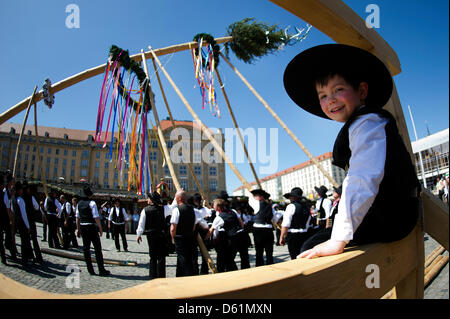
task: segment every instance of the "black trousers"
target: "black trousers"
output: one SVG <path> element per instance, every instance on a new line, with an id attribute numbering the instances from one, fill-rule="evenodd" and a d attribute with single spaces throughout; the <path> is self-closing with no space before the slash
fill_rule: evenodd
<path id="1" fill-rule="evenodd" d="M 237 253 L 236 244 L 232 245 L 231 241 L 228 237 L 224 232 L 220 232 L 216 240 L 215 247 L 217 254 L 216 265 L 218 272 L 224 272 L 233 271 L 238 269 L 236 264 L 234 260 Z"/>
<path id="2" fill-rule="evenodd" d="M 128 247 L 126 238 L 125 229 L 125 224 L 123 224 L 119 225 L 113 224 L 113 229 L 115 244 L 117 250 L 120 250 L 120 243 L 119 234 L 122 239 L 122 242 L 124 250 L 127 250 Z"/>
<path id="3" fill-rule="evenodd" d="M 188 236 L 175 235 L 175 249 L 177 256 L 176 277 L 189 276 L 195 275 L 194 269 L 193 256 L 196 252 L 197 244 L 194 235 Z"/>
<path id="4" fill-rule="evenodd" d="M 287 236 L 286 241 L 288 248 L 289 253 L 292 260 L 297 259 L 295 258 L 299 255 L 304 242 L 308 239 L 308 233 L 291 233 L 289 231 Z"/>
<path id="5" fill-rule="evenodd" d="M 241 269 L 245 269 L 250 268 L 250 266 L 248 250 L 249 245 L 248 240 L 249 234 L 244 231 L 237 233 L 236 235 L 231 238 L 231 245 L 239 254 L 240 259 L 241 263 Z"/>
<path id="6" fill-rule="evenodd" d="M 31 244 L 31 240 L 30 231 L 24 226 L 26 225 L 18 225 L 17 231 L 18 230 L 21 241 L 21 252 L 22 264 L 26 264 L 29 260 L 34 258 L 33 251 Z"/>
<path id="7" fill-rule="evenodd" d="M 34 255 L 36 259 L 36 261 L 41 261 L 43 260 L 39 244 L 37 237 L 37 231 L 35 222 L 30 222 L 30 237 L 33 247 Z"/>
<path id="8" fill-rule="evenodd" d="M 9 250 L 11 258 L 16 260 L 16 250 L 13 246 L 11 227 L 9 220 L 7 222 L 0 224 L 0 247 L 2 259 L 5 254 L 5 247 Z M 4 239 L 4 243 L 3 245 L 3 241 Z"/>
<path id="9" fill-rule="evenodd" d="M 166 252 L 167 248 L 165 234 L 163 232 L 159 233 L 147 234 L 147 239 L 149 250 L 150 259 L 149 274 L 150 279 L 159 278 L 166 278 Z"/>
<path id="10" fill-rule="evenodd" d="M 256 257 L 255 266 L 259 266 L 264 265 L 264 251 L 266 255 L 266 265 L 273 264 L 273 248 L 274 236 L 272 228 L 263 228 L 253 227 L 253 231 L 255 246 L 255 253 Z"/>
<path id="11" fill-rule="evenodd" d="M 62 230 L 64 249 L 68 249 L 70 246 L 71 243 L 73 248 L 77 248 L 78 244 L 75 233 L 75 226 L 72 219 L 69 219 L 68 222 L 67 226 L 63 224 Z"/>
<path id="12" fill-rule="evenodd" d="M 83 244 L 83 248 L 84 256 L 88 271 L 93 274 L 94 270 L 92 263 L 90 249 L 91 243 L 93 244 L 95 252 L 96 259 L 99 271 L 101 272 L 105 271 L 100 238 L 98 234 L 97 226 L 93 224 L 89 225 L 80 225 L 80 230 L 82 238 Z"/>
<path id="13" fill-rule="evenodd" d="M 51 248 L 55 247 L 57 248 L 61 248 L 57 234 L 58 223 L 58 219 L 56 215 L 49 214 L 47 215 L 48 223 L 48 246 Z"/>

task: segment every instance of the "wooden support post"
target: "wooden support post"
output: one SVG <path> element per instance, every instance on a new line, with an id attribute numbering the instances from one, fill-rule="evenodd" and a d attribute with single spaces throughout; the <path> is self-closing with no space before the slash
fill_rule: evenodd
<path id="1" fill-rule="evenodd" d="M 168 151 L 167 146 L 165 142 L 164 137 L 156 110 L 156 106 L 153 100 L 153 96 L 150 92 L 152 108 L 154 115 L 161 143 L 163 147 L 165 158 L 171 174 L 175 187 L 178 191 L 182 189 L 176 176 L 175 173 L 170 155 Z M 217 273 L 217 270 L 199 234 L 197 234 L 197 241 L 199 244 L 200 249 L 203 256 L 207 261 L 210 268 L 213 273 Z M 146 61 L 144 55 L 144 51 L 141 49 L 141 53 L 143 56 L 142 60 L 144 65 L 144 69 L 146 74 L 149 81 L 149 89 L 151 89 L 150 83 L 150 79 L 148 75 L 148 71 Z"/>
<path id="2" fill-rule="evenodd" d="M 302 150 L 303 150 L 310 159 L 333 185 L 335 187 L 340 187 L 337 183 L 323 168 L 317 160 L 306 148 L 300 141 L 286 125 L 273 110 L 267 103 L 258 93 L 245 78 L 225 56 L 220 52 L 219 52 L 221 56 L 244 83 L 269 112 L 277 121 Z"/>
<path id="3" fill-rule="evenodd" d="M 168 111 L 171 122 L 174 129 L 178 128 L 177 127 L 173 118 L 171 110 L 166 97 L 165 92 L 163 88 L 162 83 L 160 79 L 156 64 L 154 59 L 152 59 L 152 61 L 155 71 L 157 78 L 158 83 L 164 100 L 167 111 Z M 190 162 L 190 160 L 188 160 L 186 164 L 187 164 L 192 176 L 203 199 L 205 200 L 207 199 L 199 182 L 194 171 Z M 182 150 L 183 154 L 187 154 L 183 144 L 181 144 L 182 146 Z M 179 136 L 178 140 L 180 141 L 181 139 Z"/>
<path id="4" fill-rule="evenodd" d="M 164 138 L 164 134 L 161 127 L 158 115 L 154 101 L 150 83 L 150 78 L 148 72 L 147 66 L 143 50 L 141 50 L 142 59 L 146 75 L 149 82 L 148 84 L 148 88 L 150 91 L 149 95 L 151 101 L 153 114 L 154 116 L 158 134 L 163 150 L 163 154 L 164 156 L 174 183 L 174 185 L 177 190 L 181 189 L 181 187 L 178 180 L 170 157 L 170 153 L 168 150 L 167 145 Z"/>
<path id="5" fill-rule="evenodd" d="M 239 137 L 251 169 L 259 188 L 262 189 L 260 182 L 257 176 L 256 172 L 249 155 L 248 151 L 241 133 L 232 109 L 221 78 L 217 69 L 216 67 L 215 71 L 224 97 L 231 116 Z"/>
<path id="6" fill-rule="evenodd" d="M 38 131 L 37 126 L 38 128 L 37 119 L 37 106 L 35 102 L 34 107 L 34 112 L 35 132 L 35 138 L 36 136 L 35 142 L 37 153 L 39 170 L 40 170 L 42 182 L 43 187 L 45 196 L 48 197 L 48 193 L 46 181 L 42 165 L 42 162 L 40 157 L 39 140 Z"/>
<path id="7" fill-rule="evenodd" d="M 230 167 L 246 188 L 250 191 L 251 187 L 250 185 L 242 176 L 231 161 L 226 155 L 222 148 L 212 136 L 209 131 L 201 121 L 197 115 L 189 104 L 173 81 L 170 76 L 162 65 L 159 59 L 150 46 L 149 47 L 150 51 L 152 54 L 160 69 L 161 69 L 183 103 L 194 118 L 204 134 L 205 134 L 213 145 L 218 151 L 222 157 L 225 161 Z"/>
<path id="8" fill-rule="evenodd" d="M 29 100 L 28 107 L 27 105 L 27 110 L 23 123 L 20 135 L 18 141 L 15 154 L 13 170 L 13 177 L 16 177 L 16 172 L 17 160 L 21 142 L 23 134 L 27 121 L 30 109 L 33 102 L 34 97 L 37 89 L 37 84 L 34 89 L 31 97 Z"/>

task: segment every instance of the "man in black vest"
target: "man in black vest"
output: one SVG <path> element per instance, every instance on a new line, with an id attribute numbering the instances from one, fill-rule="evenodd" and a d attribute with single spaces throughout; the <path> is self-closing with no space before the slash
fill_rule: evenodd
<path id="1" fill-rule="evenodd" d="M 164 210 L 160 196 L 156 191 L 152 193 L 148 193 L 148 200 L 147 198 L 148 205 L 141 212 L 138 226 L 136 231 L 137 235 L 137 242 L 139 245 L 142 240 L 141 235 L 146 234 L 149 250 L 150 259 L 149 274 L 150 279 L 159 278 L 166 278 L 166 272 L 165 270 L 166 262 L 167 244 L 165 230 L 166 226 L 165 223 Z"/>
<path id="2" fill-rule="evenodd" d="M 115 240 L 115 245 L 118 253 L 120 250 L 120 245 L 119 234 L 122 239 L 123 247 L 125 252 L 129 251 L 127 243 L 125 230 L 126 228 L 126 224 L 130 219 L 124 207 L 123 208 L 120 201 L 117 197 L 114 202 L 114 207 L 110 210 L 109 219 L 109 223 L 108 227 L 111 228 L 111 222 L 113 225 L 113 232 Z"/>
<path id="3" fill-rule="evenodd" d="M 181 190 L 176 193 L 175 200 L 178 206 L 174 208 L 172 212 L 170 232 L 173 245 L 174 243 L 177 256 L 177 260 L 176 277 L 187 276 L 191 276 L 195 274 L 194 269 L 193 256 L 195 252 L 197 243 L 194 233 L 195 226 L 199 220 L 197 220 L 193 207 L 187 204 L 187 196 L 186 192 Z"/>
<path id="4" fill-rule="evenodd" d="M 6 265 L 7 265 L 6 259 L 5 248 L 3 244 L 4 232 L 6 235 L 9 230 L 10 220 L 10 219 L 6 209 L 6 206 L 3 199 L 4 193 L 3 194 L 4 184 L 4 176 L 2 172 L 0 172 L 0 194 L 2 195 L 0 199 L 0 250 L 1 262 Z"/>
<path id="5" fill-rule="evenodd" d="M 57 208 L 61 206 L 59 202 L 55 197 L 55 194 L 53 190 L 50 190 L 48 194 L 50 196 L 45 199 L 44 207 L 47 213 L 48 227 L 48 244 L 50 248 L 56 248 L 61 249 L 59 239 L 57 235 L 58 231 L 58 221 L 57 217 L 59 208 Z"/>
<path id="6" fill-rule="evenodd" d="M 83 243 L 84 258 L 87 266 L 88 272 L 92 275 L 96 275 L 92 263 L 90 249 L 91 243 L 93 244 L 100 276 L 107 276 L 111 273 L 104 268 L 104 263 L 100 238 L 103 232 L 101 226 L 99 218 L 99 214 L 96 203 L 92 200 L 89 199 L 93 194 L 89 186 L 84 186 L 83 191 L 85 195 L 78 203 L 76 211 L 77 237 L 82 237 Z"/>
<path id="7" fill-rule="evenodd" d="M 255 213 L 255 218 L 253 226 L 253 231 L 256 253 L 255 251 L 256 256 L 255 267 L 264 265 L 264 251 L 266 255 L 266 265 L 273 264 L 273 249 L 274 237 L 272 220 L 273 218 L 273 209 L 269 201 L 270 194 L 261 189 L 251 190 L 253 197 L 249 197 L 249 204 L 253 209 Z"/>
<path id="8" fill-rule="evenodd" d="M 75 216 L 73 212 L 72 205 L 66 199 L 64 195 L 60 195 L 61 209 L 61 217 L 63 220 L 62 229 L 63 237 L 64 249 L 68 249 L 71 243 L 74 248 L 78 248 L 78 245 L 75 234 L 75 227 L 74 223 L 75 219 Z"/>
<path id="9" fill-rule="evenodd" d="M 30 235 L 31 231 L 26 209 L 25 202 L 23 198 L 23 187 L 20 182 L 16 182 L 14 188 L 11 205 L 14 212 L 15 217 L 16 221 L 16 228 L 19 233 L 21 241 L 21 248 L 22 266 L 26 267 L 30 265 L 31 263 L 30 259 L 33 259 L 33 252 L 31 244 L 31 239 Z"/>
<path id="10" fill-rule="evenodd" d="M 30 232 L 30 237 L 33 244 L 33 248 L 35 256 L 35 260 L 42 264 L 43 260 L 37 237 L 37 232 L 35 220 L 36 216 L 39 212 L 39 205 L 36 200 L 34 195 L 36 192 L 36 187 L 33 185 L 29 185 L 25 181 L 23 184 L 25 193 L 24 191 L 23 197 L 25 204 L 29 226 Z"/>
<path id="11" fill-rule="evenodd" d="M 311 216 L 308 208 L 304 206 L 301 202 L 303 191 L 298 187 L 294 187 L 291 192 L 283 195 L 286 198 L 290 200 L 290 204 L 287 206 L 283 216 L 282 227 L 279 244 L 284 246 L 287 242 L 289 252 L 291 259 L 295 259 L 300 253 L 301 248 L 303 244 L 308 237 L 308 230 L 311 219 Z"/>
<path id="12" fill-rule="evenodd" d="M 323 185 L 322 184 L 319 188 L 315 187 L 315 190 L 319 197 L 319 198 L 316 203 L 314 211 L 313 212 L 318 215 L 316 215 L 316 225 L 314 228 L 318 231 L 322 229 L 326 228 L 326 224 L 329 217 L 330 217 L 332 204 L 331 200 L 328 199 L 327 195 L 328 189 Z"/>
<path id="13" fill-rule="evenodd" d="M 15 221 L 14 214 L 11 208 L 12 193 L 14 184 L 14 179 L 11 173 L 7 172 L 5 176 L 6 176 L 6 183 L 5 187 L 1 189 L 2 193 L 1 201 L 4 206 L 5 212 L 9 219 L 9 222 L 3 226 L 4 231 L 5 235 L 5 246 L 10 252 L 11 259 L 14 261 L 17 261 L 17 251 L 15 241 Z M 6 223 L 6 217 L 4 217 L 5 221 Z"/>

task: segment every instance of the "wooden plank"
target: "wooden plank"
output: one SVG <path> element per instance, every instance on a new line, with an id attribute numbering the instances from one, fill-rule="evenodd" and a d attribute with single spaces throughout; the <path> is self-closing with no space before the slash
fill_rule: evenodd
<path id="1" fill-rule="evenodd" d="M 430 190 L 425 189 L 422 194 L 424 215 L 424 231 L 436 240 L 441 245 L 448 251 L 449 249 L 449 208 L 445 204 L 429 191 Z"/>
<path id="2" fill-rule="evenodd" d="M 0 274 L 0 298 L 79 298 L 86 299 L 106 298 L 110 299 L 119 298 L 182 298 L 284 298 L 381 298 L 408 275 L 415 271 L 415 264 L 417 260 L 416 241 L 416 233 L 414 231 L 403 240 L 387 244 L 376 244 L 346 249 L 343 254 L 312 259 L 299 259 L 271 265 L 231 272 L 208 275 L 174 278 L 156 279 L 139 285 L 110 293 L 77 295 L 49 294 L 26 286 L 4 276 Z M 380 288 L 367 288 L 366 280 L 370 273 L 366 272 L 366 267 L 371 264 L 379 266 Z"/>

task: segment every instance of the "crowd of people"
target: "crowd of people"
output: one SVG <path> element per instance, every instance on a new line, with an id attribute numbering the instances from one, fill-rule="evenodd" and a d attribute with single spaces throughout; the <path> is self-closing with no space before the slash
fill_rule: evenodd
<path id="1" fill-rule="evenodd" d="M 287 245 L 292 260 L 298 256 L 305 241 L 320 229 L 331 227 L 339 199 L 341 189 L 335 189 L 333 200 L 328 199 L 325 185 L 315 189 L 319 197 L 316 203 L 305 198 L 301 189 L 297 187 L 283 195 L 290 203 L 273 203 L 268 193 L 261 189 L 253 190 L 249 199 L 228 196 L 227 191 L 222 191 L 211 206 L 197 193 L 192 196 L 183 191 L 176 192 L 173 202 L 169 202 L 157 192 L 148 193 L 147 205 L 140 213 L 130 214 L 119 199 L 99 205 L 92 199 L 92 192 L 87 184 L 83 190 L 85 196 L 75 196 L 68 201 L 65 194 L 58 195 L 50 189 L 46 198 L 38 203 L 37 187 L 26 182 L 15 182 L 11 173 L 1 173 L 0 178 L 2 197 L 0 205 L 1 228 L 0 235 L 0 250 L 2 263 L 7 264 L 5 248 L 9 250 L 11 259 L 19 263 L 14 235 L 19 234 L 21 241 L 20 261 L 24 268 L 43 261 L 36 229 L 36 221 L 43 223 L 42 242 L 47 242 L 49 248 L 65 249 L 82 247 L 89 274 L 95 274 L 91 260 L 90 247 L 92 243 L 94 248 L 100 275 L 106 276 L 110 274 L 104 266 L 100 237 L 106 231 L 106 237 L 114 240 L 117 251 L 128 251 L 126 225 L 136 219 L 134 228 L 138 245 L 142 242 L 142 237 L 146 234 L 150 257 L 149 270 L 149 278 L 160 278 L 166 276 L 166 257 L 172 253 L 177 255 L 176 276 L 186 276 L 210 273 L 212 270 L 207 251 L 216 250 L 215 271 L 221 272 L 237 270 L 236 258 L 239 254 L 241 269 L 250 268 L 249 248 L 255 247 L 255 267 L 274 263 L 273 252 L 273 245 Z M 203 243 L 206 250 L 200 250 L 199 240 Z M 78 241 L 81 236 L 82 246 Z"/>
<path id="2" fill-rule="evenodd" d="M 438 197 L 444 202 L 448 205 L 449 199 L 449 174 L 447 173 L 444 175 L 439 175 L 436 180 L 435 190 Z"/>

